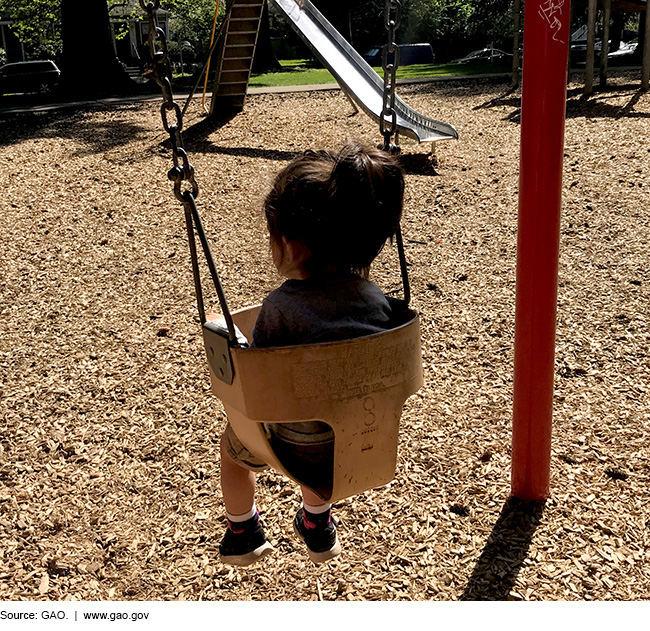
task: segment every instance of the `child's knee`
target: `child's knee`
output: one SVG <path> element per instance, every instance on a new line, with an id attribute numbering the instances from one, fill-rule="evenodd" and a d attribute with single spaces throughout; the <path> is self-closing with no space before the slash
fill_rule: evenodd
<path id="1" fill-rule="evenodd" d="M 238 467 L 255 472 L 268 468 L 268 465 L 247 449 L 241 442 L 230 425 L 229 423 L 221 436 L 220 448 L 222 460 L 222 468 L 224 464 Z"/>

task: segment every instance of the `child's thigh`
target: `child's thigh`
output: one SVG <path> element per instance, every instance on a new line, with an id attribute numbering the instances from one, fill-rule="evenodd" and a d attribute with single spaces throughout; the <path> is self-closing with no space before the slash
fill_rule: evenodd
<path id="1" fill-rule="evenodd" d="M 228 423 L 222 435 L 221 441 L 222 447 L 233 461 L 240 466 L 251 471 L 261 471 L 270 467 L 246 448 L 236 435 L 230 423 Z"/>

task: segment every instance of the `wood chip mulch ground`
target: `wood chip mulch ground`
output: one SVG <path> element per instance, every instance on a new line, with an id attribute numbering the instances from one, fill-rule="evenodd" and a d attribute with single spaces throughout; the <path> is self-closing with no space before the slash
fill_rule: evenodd
<path id="1" fill-rule="evenodd" d="M 313 566 L 290 524 L 300 502 L 296 486 L 273 472 L 260 475 L 258 502 L 275 553 L 249 569 L 232 569 L 219 563 L 217 549 L 225 525 L 220 493 L 218 443 L 225 420 L 219 402 L 211 395 L 197 317 L 182 210 L 165 175 L 172 164 L 160 118 L 160 100 L 4 117 L 0 137 L 0 377 L 0 600 L 642 600 L 650 598 L 649 500 L 650 338 L 649 326 L 650 160 L 650 95 L 638 92 L 638 78 L 621 75 L 606 90 L 584 100 L 581 83 L 570 84 L 565 145 L 551 496 L 542 506 L 509 500 L 510 444 L 517 212 L 520 96 L 502 83 L 470 81 L 399 88 L 403 98 L 418 111 L 456 125 L 461 139 L 437 145 L 435 167 L 427 147 L 403 141 L 409 183 L 404 224 L 415 308 L 421 313 L 426 385 L 404 408 L 397 478 L 388 486 L 336 504 L 334 511 L 344 554 L 325 566 Z M 207 123 L 197 101 L 188 110 L 184 137 L 201 187 L 199 202 L 232 308 L 255 304 L 281 281 L 271 268 L 260 202 L 275 172 L 299 151 L 316 147 L 337 148 L 350 138 L 378 144 L 377 125 L 353 109 L 340 91 L 250 96 L 244 111 L 221 126 Z M 374 278 L 388 290 L 399 285 L 394 251 L 387 251 L 375 267 Z"/>

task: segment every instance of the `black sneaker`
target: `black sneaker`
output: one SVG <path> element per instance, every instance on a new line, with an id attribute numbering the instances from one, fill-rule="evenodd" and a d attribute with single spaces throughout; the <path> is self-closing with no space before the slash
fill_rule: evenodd
<path id="1" fill-rule="evenodd" d="M 305 516 L 304 509 L 301 508 L 295 516 L 293 523 L 294 530 L 298 536 L 307 546 L 310 559 L 315 563 L 321 563 L 335 557 L 341 553 L 341 547 L 338 541 L 335 524 L 332 520 L 330 511 L 321 515 L 313 515 Z"/>
<path id="2" fill-rule="evenodd" d="M 265 534 L 258 515 L 256 515 L 250 519 L 243 522 L 234 522 L 228 521 L 228 527 L 225 535 L 219 547 L 221 561 L 226 564 L 244 567 L 250 565 L 274 550 L 273 546 L 266 540 Z"/>

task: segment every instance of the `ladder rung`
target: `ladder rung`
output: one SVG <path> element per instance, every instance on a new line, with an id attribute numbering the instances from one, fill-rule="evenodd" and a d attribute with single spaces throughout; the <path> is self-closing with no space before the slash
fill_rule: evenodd
<path id="1" fill-rule="evenodd" d="M 222 76 L 226 75 L 230 76 L 231 80 L 235 78 L 235 74 L 241 77 L 245 77 L 247 78 L 250 72 L 249 67 L 241 69 L 222 69 L 221 72 Z"/>
<path id="2" fill-rule="evenodd" d="M 243 20 L 233 23 L 229 24 L 227 28 L 227 33 L 258 33 L 259 31 L 257 20 Z"/>
<path id="3" fill-rule="evenodd" d="M 223 60 L 222 69 L 223 72 L 231 72 L 240 71 L 238 72 L 248 71 L 250 63 L 250 58 L 243 60 L 237 60 L 230 58 Z M 238 61 L 244 61 L 248 63 L 232 63 Z"/>
<path id="4" fill-rule="evenodd" d="M 255 7 L 250 8 L 243 8 L 239 10 L 235 13 L 230 13 L 230 19 L 236 21 L 247 20 L 259 20 L 262 12 Z"/>
<path id="5" fill-rule="evenodd" d="M 259 19 L 260 16 L 256 14 L 250 14 L 249 16 L 241 15 L 231 15 L 229 19 L 230 19 L 230 21 L 238 22 L 245 21 L 251 21 Z"/>
<path id="6" fill-rule="evenodd" d="M 220 83 L 227 83 L 231 84 L 238 83 L 247 83 L 249 78 L 250 73 L 249 71 L 225 72 L 222 71 L 220 74 Z M 239 75 L 237 76 L 226 76 L 228 75 Z"/>

